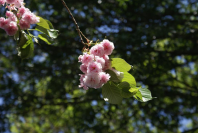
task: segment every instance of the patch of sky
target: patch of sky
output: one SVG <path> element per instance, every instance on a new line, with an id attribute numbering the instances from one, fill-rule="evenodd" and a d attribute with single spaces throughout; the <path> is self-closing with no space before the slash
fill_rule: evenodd
<path id="1" fill-rule="evenodd" d="M 124 31 L 129 31 L 130 33 L 133 29 L 129 27 L 124 27 L 124 29 L 123 27 Z"/>
<path id="2" fill-rule="evenodd" d="M 83 9 L 86 10 L 88 9 L 88 6 L 84 6 Z"/>
<path id="3" fill-rule="evenodd" d="M 155 9 L 159 12 L 164 12 L 165 9 L 161 6 L 159 6 Z"/>
<path id="4" fill-rule="evenodd" d="M 94 115 L 98 118 L 100 118 L 101 117 L 101 113 L 97 113 Z"/>
<path id="5" fill-rule="evenodd" d="M 171 15 L 167 15 L 162 18 L 165 20 L 169 19 L 170 20 L 174 20 L 174 19 Z"/>
<path id="6" fill-rule="evenodd" d="M 181 2 L 182 4 L 187 6 L 189 4 L 188 0 L 182 0 Z"/>
<path id="7" fill-rule="evenodd" d="M 113 22 L 114 20 L 114 23 L 118 24 L 122 21 L 118 20 L 120 19 L 114 18 Z"/>
<path id="8" fill-rule="evenodd" d="M 19 74 L 16 72 L 11 72 L 12 78 L 16 83 L 19 83 Z"/>
<path id="9" fill-rule="evenodd" d="M 114 11 L 109 12 L 113 15 L 115 15 L 117 13 Z"/>
<path id="10" fill-rule="evenodd" d="M 109 105 L 104 105 L 103 107 L 105 111 L 109 111 L 108 110 Z"/>
<path id="11" fill-rule="evenodd" d="M 176 59 L 181 63 L 186 63 L 186 59 L 182 56 L 176 56 Z"/>
<path id="12" fill-rule="evenodd" d="M 180 127 L 179 125 L 179 130 L 182 132 L 186 130 L 189 130 L 192 126 L 192 121 L 193 120 L 189 119 L 182 117 L 180 121 L 179 120 Z"/>
<path id="13" fill-rule="evenodd" d="M 145 35 L 141 37 L 141 40 L 146 40 L 147 38 Z"/>
<path id="14" fill-rule="evenodd" d="M 184 8 L 180 8 L 179 11 L 179 13 L 185 13 L 186 12 Z"/>
<path id="15" fill-rule="evenodd" d="M 103 26 L 97 27 L 97 29 L 98 31 L 104 33 L 118 33 L 119 31 L 118 27 L 119 26 L 113 25 L 111 28 L 106 25 L 101 25 Z"/>
<path id="16" fill-rule="evenodd" d="M 149 28 L 149 25 L 147 24 L 146 23 L 145 28 Z"/>
<path id="17" fill-rule="evenodd" d="M 176 73 L 175 69 L 174 69 L 170 70 L 170 71 L 173 77 L 176 77 Z"/>
<path id="18" fill-rule="evenodd" d="M 93 100 L 91 103 L 92 106 L 95 106 L 99 103 L 95 100 Z"/>
<path id="19" fill-rule="evenodd" d="M 101 10 L 96 8 L 97 7 L 93 7 L 94 12 L 95 12 L 99 14 L 103 13 L 102 12 Z"/>
<path id="20" fill-rule="evenodd" d="M 181 4 L 177 4 L 176 7 L 177 8 L 181 8 Z"/>
<path id="21" fill-rule="evenodd" d="M 128 51 L 125 53 L 130 56 L 132 54 L 130 53 L 132 52 Z"/>
<path id="22" fill-rule="evenodd" d="M 0 97 L 0 106 L 3 105 L 4 101 L 2 97 Z"/>
<path id="23" fill-rule="evenodd" d="M 83 18 L 87 17 L 86 16 L 84 12 L 82 11 L 78 14 Z"/>
<path id="24" fill-rule="evenodd" d="M 65 95 L 67 99 L 71 99 L 73 97 L 71 95 L 67 93 L 66 95 Z"/>
<path id="25" fill-rule="evenodd" d="M 34 62 L 38 62 L 41 63 L 45 61 L 48 56 L 48 53 L 42 53 L 42 55 L 38 55 L 34 56 L 33 60 Z"/>

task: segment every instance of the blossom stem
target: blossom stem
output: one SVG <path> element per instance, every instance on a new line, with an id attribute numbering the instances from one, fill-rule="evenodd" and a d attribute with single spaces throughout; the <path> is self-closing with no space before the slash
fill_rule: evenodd
<path id="1" fill-rule="evenodd" d="M 82 44 L 85 45 L 87 44 L 85 43 L 84 42 L 82 38 L 81 33 L 83 36 L 83 38 L 84 36 L 86 40 L 88 41 L 88 40 L 82 33 L 80 30 L 80 29 L 77 23 L 70 10 L 66 4 L 64 0 L 61 0 L 64 6 L 67 10 L 72 18 L 73 22 L 74 21 L 76 28 L 77 31 L 80 38 Z"/>

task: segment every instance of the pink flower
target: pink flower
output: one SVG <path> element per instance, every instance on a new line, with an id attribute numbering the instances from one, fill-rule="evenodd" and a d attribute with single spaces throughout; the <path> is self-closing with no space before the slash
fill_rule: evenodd
<path id="1" fill-rule="evenodd" d="M 109 56 L 108 55 L 104 55 L 103 58 L 105 60 L 105 64 L 103 68 L 104 71 L 111 68 L 111 61 L 109 60 Z"/>
<path id="2" fill-rule="evenodd" d="M 23 0 L 15 0 L 14 5 L 14 6 L 18 8 L 22 6 L 23 6 Z"/>
<path id="3" fill-rule="evenodd" d="M 102 45 L 100 44 L 98 44 L 94 46 L 90 49 L 90 53 L 96 56 L 100 56 L 100 57 L 104 55 L 104 49 Z"/>
<path id="4" fill-rule="evenodd" d="M 19 23 L 21 29 L 24 30 L 29 29 L 30 28 L 30 24 L 26 21 L 22 19 L 21 19 Z"/>
<path id="5" fill-rule="evenodd" d="M 29 23 L 32 24 L 38 23 L 40 20 L 40 18 L 38 17 L 36 17 L 36 15 L 30 12 L 25 12 L 22 17 L 22 19 L 23 19 Z"/>
<path id="6" fill-rule="evenodd" d="M 25 12 L 29 12 L 29 9 L 25 8 L 26 7 L 23 7 L 19 8 L 19 9 L 18 13 L 22 16 Z"/>
<path id="7" fill-rule="evenodd" d="M 98 84 L 100 83 L 100 77 L 98 73 L 90 73 L 86 74 L 84 79 L 83 80 L 85 85 L 89 87 L 94 88 L 96 89 Z"/>
<path id="8" fill-rule="evenodd" d="M 92 62 L 88 64 L 87 73 L 98 73 L 102 71 L 102 67 L 100 63 L 96 62 L 92 61 L 94 62 Z"/>
<path id="9" fill-rule="evenodd" d="M 98 56 L 95 56 L 95 61 L 101 64 L 102 68 L 104 68 L 105 64 L 105 60 L 102 58 Z"/>
<path id="10" fill-rule="evenodd" d="M 9 20 L 12 21 L 16 22 L 17 20 L 17 18 L 14 13 L 10 11 L 6 11 L 6 18 L 7 16 Z"/>
<path id="11" fill-rule="evenodd" d="M 82 63 L 86 65 L 88 65 L 92 60 L 93 62 L 94 56 L 93 55 L 85 54 L 84 54 L 81 59 L 82 59 Z"/>
<path id="12" fill-rule="evenodd" d="M 78 58 L 78 62 L 82 62 L 82 59 L 83 55 L 80 55 Z"/>
<path id="13" fill-rule="evenodd" d="M 5 1 L 9 4 L 15 4 L 13 3 L 17 0 L 7 0 Z"/>
<path id="14" fill-rule="evenodd" d="M 33 16 L 31 24 L 35 24 L 39 22 L 40 22 L 40 18 L 39 17 L 35 17 L 37 16 L 33 14 Z"/>
<path id="15" fill-rule="evenodd" d="M 105 63 L 105 65 L 103 69 L 104 71 L 108 69 L 111 69 L 111 61 L 110 60 L 106 60 Z"/>
<path id="16" fill-rule="evenodd" d="M 114 44 L 108 40 L 106 39 L 104 39 L 101 43 L 104 48 L 104 54 L 109 55 L 111 54 L 114 48 Z"/>
<path id="17" fill-rule="evenodd" d="M 4 5 L 6 1 L 7 0 L 0 0 L 0 5 L 3 5 L 4 7 Z"/>
<path id="18" fill-rule="evenodd" d="M 84 74 L 80 74 L 81 78 L 80 76 L 80 85 L 79 86 L 80 88 L 83 87 L 83 89 L 88 90 L 89 88 L 85 85 L 83 79 L 84 81 L 85 75 Z"/>
<path id="19" fill-rule="evenodd" d="M 99 74 L 100 78 L 100 82 L 97 87 L 97 88 L 101 88 L 104 84 L 108 82 L 110 78 L 110 75 L 104 72 L 100 72 Z"/>
<path id="20" fill-rule="evenodd" d="M 11 36 L 15 35 L 18 29 L 17 24 L 16 22 L 11 21 L 5 28 L 6 33 L 10 36 Z"/>
<path id="21" fill-rule="evenodd" d="M 104 72 L 101 72 L 99 73 L 100 77 L 100 83 L 103 84 L 107 83 L 108 80 L 109 82 L 110 76 L 110 75 Z"/>
<path id="22" fill-rule="evenodd" d="M 81 64 L 80 69 L 82 72 L 86 74 L 87 72 L 87 66 L 85 64 Z"/>
<path id="23" fill-rule="evenodd" d="M 2 17 L 0 19 L 0 28 L 5 29 L 10 22 L 11 21 Z"/>
<path id="24" fill-rule="evenodd" d="M 17 11 L 15 10 L 17 10 L 15 6 L 13 5 L 8 5 L 7 8 L 12 11 L 13 10 Z"/>

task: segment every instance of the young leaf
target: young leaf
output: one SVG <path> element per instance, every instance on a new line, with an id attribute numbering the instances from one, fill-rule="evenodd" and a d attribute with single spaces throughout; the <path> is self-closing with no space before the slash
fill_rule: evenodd
<path id="1" fill-rule="evenodd" d="M 34 47 L 34 45 L 32 39 L 28 34 L 27 37 L 28 35 L 28 40 L 26 42 L 23 46 L 19 47 L 20 53 L 21 58 L 24 59 L 28 58 L 33 55 Z"/>
<path id="2" fill-rule="evenodd" d="M 49 20 L 46 20 L 50 28 L 50 29 L 54 29 L 53 25 L 52 24 Z"/>
<path id="3" fill-rule="evenodd" d="M 135 79 L 132 75 L 127 72 L 124 72 L 124 79 L 123 77 L 122 82 L 127 82 L 131 85 L 129 86 L 133 88 L 136 87 L 136 83 Z"/>
<path id="4" fill-rule="evenodd" d="M 18 30 L 16 34 L 14 36 L 14 40 L 18 41 L 19 39 L 19 34 L 20 30 Z"/>
<path id="5" fill-rule="evenodd" d="M 51 44 L 53 42 L 51 42 L 46 34 L 39 34 L 38 37 L 42 40 L 46 42 L 47 44 Z"/>
<path id="6" fill-rule="evenodd" d="M 50 29 L 50 27 L 48 23 L 48 20 L 41 18 L 43 17 L 37 16 L 40 18 L 40 22 L 36 24 L 46 29 Z"/>
<path id="7" fill-rule="evenodd" d="M 104 100 L 110 102 L 108 103 L 116 104 L 120 104 L 122 100 L 121 92 L 120 88 L 119 88 L 112 82 L 108 82 L 104 85 L 103 85 L 102 89 L 102 93 Z"/>
<path id="8" fill-rule="evenodd" d="M 20 47 L 22 46 L 27 42 L 28 38 L 27 34 L 23 31 L 20 31 L 19 34 L 19 41 L 17 42 L 17 46 Z"/>
<path id="9" fill-rule="evenodd" d="M 36 30 L 45 34 L 48 35 L 48 33 L 47 29 L 43 28 L 45 27 L 40 26 L 36 26 L 35 29 Z"/>
<path id="10" fill-rule="evenodd" d="M 118 85 L 118 86 L 121 90 L 121 95 L 123 98 L 127 98 L 131 97 L 137 93 L 138 89 L 136 88 L 131 88 L 129 83 L 127 82 L 123 82 Z"/>
<path id="11" fill-rule="evenodd" d="M 146 102 L 152 99 L 151 93 L 150 90 L 144 88 L 140 88 L 134 97 L 138 100 L 142 102 Z"/>
<path id="12" fill-rule="evenodd" d="M 131 65 L 130 65 L 124 60 L 120 58 L 112 58 L 111 61 L 112 67 L 113 67 L 117 70 L 122 72 L 126 72 L 130 70 L 131 69 Z"/>
<path id="13" fill-rule="evenodd" d="M 111 77 L 110 76 L 110 81 L 116 82 L 120 82 L 120 81 L 115 73 L 111 70 L 106 70 L 106 71 Z"/>
<path id="14" fill-rule="evenodd" d="M 57 38 L 58 34 L 59 31 L 54 29 L 49 29 L 51 30 L 47 30 L 49 37 L 51 37 L 53 39 Z"/>

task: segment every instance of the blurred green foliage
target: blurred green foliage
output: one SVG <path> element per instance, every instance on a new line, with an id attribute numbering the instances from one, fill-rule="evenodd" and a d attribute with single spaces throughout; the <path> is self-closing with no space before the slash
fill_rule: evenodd
<path id="1" fill-rule="evenodd" d="M 49 20 L 60 33 L 59 37 L 50 45 L 40 42 L 41 45 L 35 45 L 34 57 L 22 61 L 17 55 L 16 44 L 10 37 L 6 36 L 4 31 L 0 30 L 0 96 L 0 132 L 10 131 L 15 133 L 20 132 L 40 133 L 47 132 L 51 133 L 66 132 L 87 132 L 102 133 L 108 132 L 117 133 L 121 132 L 150 133 L 148 132 L 159 133 L 163 132 L 174 133 L 192 129 L 191 132 L 198 132 L 198 72 L 198 23 L 198 3 L 194 0 L 130 0 L 126 1 L 114 0 L 83 0 L 78 1 L 68 0 L 66 1 L 78 23 L 82 32 L 90 39 L 96 41 L 106 38 L 115 43 L 115 49 L 111 57 L 117 57 L 125 59 L 129 64 L 133 65 L 133 70 L 128 71 L 136 78 L 137 86 L 147 87 L 151 91 L 153 96 L 158 98 L 145 103 L 137 102 L 134 98 L 124 99 L 121 105 L 116 105 L 110 104 L 104 101 L 101 96 L 101 89 L 93 89 L 86 91 L 82 89 L 78 88 L 80 71 L 79 68 L 78 57 L 81 53 L 83 47 L 77 34 L 75 25 L 60 0 L 33 0 L 29 1 L 25 1 L 27 6 L 38 15 Z M 4 13 L 2 9 L 0 13 L 2 17 Z"/>

